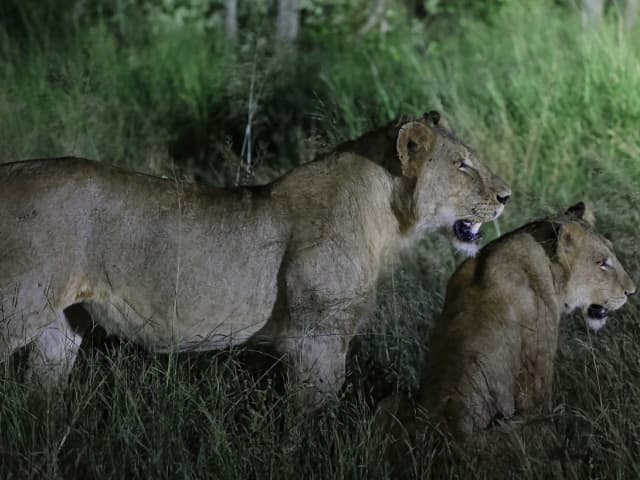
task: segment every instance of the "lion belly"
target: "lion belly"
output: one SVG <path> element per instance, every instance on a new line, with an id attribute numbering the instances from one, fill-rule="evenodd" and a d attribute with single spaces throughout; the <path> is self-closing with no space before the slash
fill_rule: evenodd
<path id="1" fill-rule="evenodd" d="M 178 307 L 177 315 L 170 305 L 164 305 L 166 311 L 163 315 L 156 310 L 159 305 L 150 305 L 145 299 L 139 303 L 132 300 L 132 296 L 110 295 L 102 301 L 89 301 L 83 304 L 95 322 L 103 327 L 109 332 L 137 342 L 152 350 L 160 352 L 171 351 L 201 351 L 224 348 L 243 343 L 262 327 L 270 317 L 276 294 L 275 283 L 259 292 L 253 291 L 250 297 L 209 298 L 198 304 L 196 308 Z M 197 301 L 196 292 L 191 292 L 193 297 L 182 296 L 179 305 L 187 305 L 189 300 Z M 209 313 L 198 315 L 198 310 L 203 310 L 209 306 Z"/>
<path id="2" fill-rule="evenodd" d="M 174 350 L 205 350 L 226 347 L 244 342 L 264 325 L 270 317 L 277 297 L 277 274 L 284 251 L 284 242 L 271 241 L 247 236 L 234 242 L 182 245 L 186 252 L 181 258 L 177 251 L 166 253 L 161 274 L 157 267 L 160 260 L 147 256 L 145 262 L 136 265 L 128 262 L 113 265 L 109 277 L 115 288 L 101 304 L 100 310 L 109 312 L 102 319 L 98 314 L 93 318 L 107 329 L 136 340 L 157 351 Z M 159 273 L 167 278 L 163 289 L 155 280 Z M 188 236 L 182 240 L 188 243 Z"/>

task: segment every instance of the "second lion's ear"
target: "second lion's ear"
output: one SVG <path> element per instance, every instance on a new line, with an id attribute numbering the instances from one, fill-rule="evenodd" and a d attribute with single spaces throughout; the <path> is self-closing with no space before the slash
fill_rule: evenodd
<path id="1" fill-rule="evenodd" d="M 570 221 L 560 225 L 558 233 L 558 249 L 559 253 L 567 254 L 570 251 L 574 249 L 577 245 L 581 243 L 585 233 L 585 228 L 579 223 L 575 221 Z"/>
<path id="2" fill-rule="evenodd" d="M 565 214 L 570 215 L 572 215 L 579 219 L 582 219 L 586 209 L 586 206 L 584 202 L 580 201 L 566 210 Z"/>
<path id="3" fill-rule="evenodd" d="M 439 112 L 435 110 L 430 110 L 432 111 L 429 111 L 424 114 L 424 118 L 427 122 L 432 124 L 434 125 L 438 125 L 441 117 Z"/>
<path id="4" fill-rule="evenodd" d="M 404 124 L 399 128 L 396 144 L 396 149 L 401 168 L 402 175 L 409 178 L 414 178 L 417 176 L 420 163 L 424 161 L 429 152 L 433 149 L 435 138 L 433 131 L 420 122 L 412 121 Z"/>
<path id="5" fill-rule="evenodd" d="M 595 223 L 595 217 L 592 210 L 583 202 L 581 201 L 570 207 L 565 211 L 565 215 L 570 215 L 577 219 L 585 221 L 588 224 L 593 227 Z"/>

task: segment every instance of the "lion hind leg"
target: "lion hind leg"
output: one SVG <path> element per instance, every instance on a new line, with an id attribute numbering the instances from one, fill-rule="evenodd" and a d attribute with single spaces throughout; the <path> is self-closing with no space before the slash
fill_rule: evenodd
<path id="1" fill-rule="evenodd" d="M 64 313 L 56 312 L 57 318 L 40 332 L 34 339 L 32 343 L 32 350 L 29 357 L 29 370 L 28 377 L 31 383 L 39 384 L 47 390 L 64 385 L 76 359 L 83 338 L 71 328 Z"/>

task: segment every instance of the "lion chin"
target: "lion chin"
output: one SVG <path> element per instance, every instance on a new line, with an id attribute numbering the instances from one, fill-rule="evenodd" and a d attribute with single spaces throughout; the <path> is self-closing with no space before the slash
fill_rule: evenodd
<path id="1" fill-rule="evenodd" d="M 587 317 L 585 320 L 587 325 L 589 329 L 595 332 L 599 331 L 601 329 L 605 326 L 607 322 L 607 318 L 600 319 L 596 319 Z"/>
<path id="2" fill-rule="evenodd" d="M 476 255 L 480 248 L 479 244 L 483 236 L 481 231 L 482 223 L 478 222 L 473 222 L 466 220 L 458 220 L 453 225 L 453 233 L 452 244 L 457 251 L 467 256 L 473 257 Z"/>
<path id="3" fill-rule="evenodd" d="M 585 321 L 589 329 L 596 332 L 602 328 L 606 325 L 608 319 L 609 309 L 602 305 L 593 304 L 585 309 L 584 314 Z"/>
<path id="4" fill-rule="evenodd" d="M 455 239 L 452 242 L 452 244 L 457 252 L 458 252 L 469 257 L 473 257 L 477 254 L 480 249 L 480 246 L 478 242 L 465 242 Z"/>

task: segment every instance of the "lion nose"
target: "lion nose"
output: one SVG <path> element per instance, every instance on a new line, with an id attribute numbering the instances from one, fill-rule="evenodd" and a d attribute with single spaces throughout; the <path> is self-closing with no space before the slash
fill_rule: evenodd
<path id="1" fill-rule="evenodd" d="M 631 296 L 636 294 L 637 293 L 637 289 L 635 286 L 630 290 L 625 291 L 625 295 L 627 296 Z"/>
<path id="2" fill-rule="evenodd" d="M 497 195 L 497 199 L 500 204 L 506 204 L 510 198 L 511 195 L 509 194 L 505 194 L 507 195 Z"/>

